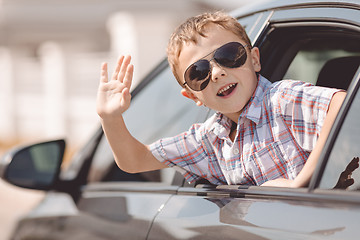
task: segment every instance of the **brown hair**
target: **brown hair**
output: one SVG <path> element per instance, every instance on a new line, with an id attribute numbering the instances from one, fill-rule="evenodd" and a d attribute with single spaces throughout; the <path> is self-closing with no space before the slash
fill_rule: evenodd
<path id="1" fill-rule="evenodd" d="M 183 46 L 187 43 L 192 43 L 197 44 L 197 36 L 206 37 L 206 26 L 211 23 L 216 24 L 232 32 L 238 36 L 244 41 L 247 46 L 251 47 L 251 43 L 242 25 L 234 18 L 227 14 L 223 12 L 216 12 L 212 13 L 205 13 L 188 19 L 176 29 L 170 38 L 167 50 L 168 61 L 174 75 L 180 85 L 182 86 L 179 75 L 176 71 L 176 67 L 178 64 L 178 60 Z"/>

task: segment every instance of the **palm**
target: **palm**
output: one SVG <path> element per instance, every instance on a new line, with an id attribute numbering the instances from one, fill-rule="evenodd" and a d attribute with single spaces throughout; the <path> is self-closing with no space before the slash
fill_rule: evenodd
<path id="1" fill-rule="evenodd" d="M 110 81 L 108 81 L 107 64 L 102 64 L 102 70 L 100 83 L 98 91 L 97 104 L 97 109 L 98 113 L 101 117 L 105 117 L 110 116 L 114 117 L 122 115 L 122 113 L 126 111 L 130 105 L 130 101 L 131 99 L 129 91 L 131 84 L 133 72 L 133 67 L 130 63 L 131 57 L 120 57 L 118 63 L 118 64 Z"/>
<path id="2" fill-rule="evenodd" d="M 102 110 L 105 114 L 109 115 L 110 114 L 121 114 L 127 109 L 128 105 L 128 104 L 124 95 L 125 95 L 124 91 L 120 89 L 124 88 L 121 83 L 113 82 L 103 84 L 99 89 L 98 98 L 99 103 L 102 105 Z"/>

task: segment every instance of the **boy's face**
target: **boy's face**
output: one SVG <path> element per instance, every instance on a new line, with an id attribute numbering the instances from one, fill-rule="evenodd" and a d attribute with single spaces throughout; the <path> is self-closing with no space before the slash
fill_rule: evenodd
<path id="1" fill-rule="evenodd" d="M 257 80 L 256 73 L 261 69 L 258 49 L 254 47 L 251 51 L 246 47 L 247 60 L 243 65 L 237 68 L 229 68 L 221 66 L 213 60 L 210 61 L 211 71 L 211 78 L 209 83 L 206 88 L 200 91 L 195 91 L 187 87 L 182 90 L 182 94 L 187 97 L 194 100 L 199 105 L 205 104 L 208 107 L 216 111 L 223 113 L 231 119 L 236 122 L 240 113 L 251 97 L 257 85 Z M 211 53 L 218 48 L 229 42 L 239 42 L 245 46 L 245 42 L 240 37 L 216 24 L 209 24 L 207 27 L 206 37 L 198 36 L 198 44 L 190 43 L 183 46 L 179 58 L 179 63 L 177 71 L 181 78 L 182 83 L 185 83 L 184 74 L 186 70 L 190 65 L 199 60 L 204 58 L 209 60 L 213 57 Z M 224 88 L 229 90 L 224 92 Z"/>

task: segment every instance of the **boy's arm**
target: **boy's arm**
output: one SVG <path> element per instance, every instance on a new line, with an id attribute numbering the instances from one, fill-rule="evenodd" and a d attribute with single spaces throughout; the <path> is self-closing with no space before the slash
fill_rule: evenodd
<path id="1" fill-rule="evenodd" d="M 129 108 L 131 99 L 129 91 L 131 84 L 133 73 L 133 65 L 130 64 L 131 58 L 130 56 L 125 57 L 121 56 L 118 61 L 112 78 L 108 81 L 108 72 L 106 63 L 102 64 L 100 83 L 97 96 L 97 112 L 101 118 L 101 122 L 104 132 L 111 147 L 117 164 L 124 171 L 132 173 L 161 169 L 166 167 L 166 165 L 158 161 L 152 154 L 146 145 L 143 144 L 136 140 L 129 132 L 121 115 Z"/>
<path id="2" fill-rule="evenodd" d="M 263 186 L 291 187 L 297 188 L 295 187 L 304 187 L 308 185 L 316 167 L 317 163 L 330 131 L 333 124 L 341 106 L 346 95 L 346 92 L 336 92 L 333 96 L 330 102 L 329 108 L 322 128 L 320 134 L 319 138 L 316 144 L 303 168 L 298 175 L 294 180 L 290 180 L 282 178 L 271 180 L 261 185 Z"/>

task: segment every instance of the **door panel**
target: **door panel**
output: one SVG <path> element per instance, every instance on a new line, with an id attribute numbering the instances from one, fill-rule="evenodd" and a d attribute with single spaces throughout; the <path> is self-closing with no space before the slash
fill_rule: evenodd
<path id="1" fill-rule="evenodd" d="M 274 200 L 238 198 L 187 196 L 179 195 L 172 197 L 158 216 L 157 216 L 150 233 L 149 239 L 256 239 L 260 240 L 265 239 L 283 240 L 296 239 L 351 239 L 351 236 L 357 236 L 359 232 L 357 219 L 360 213 L 360 207 L 356 206 L 329 204 L 318 202 L 313 202 L 290 200 Z"/>

